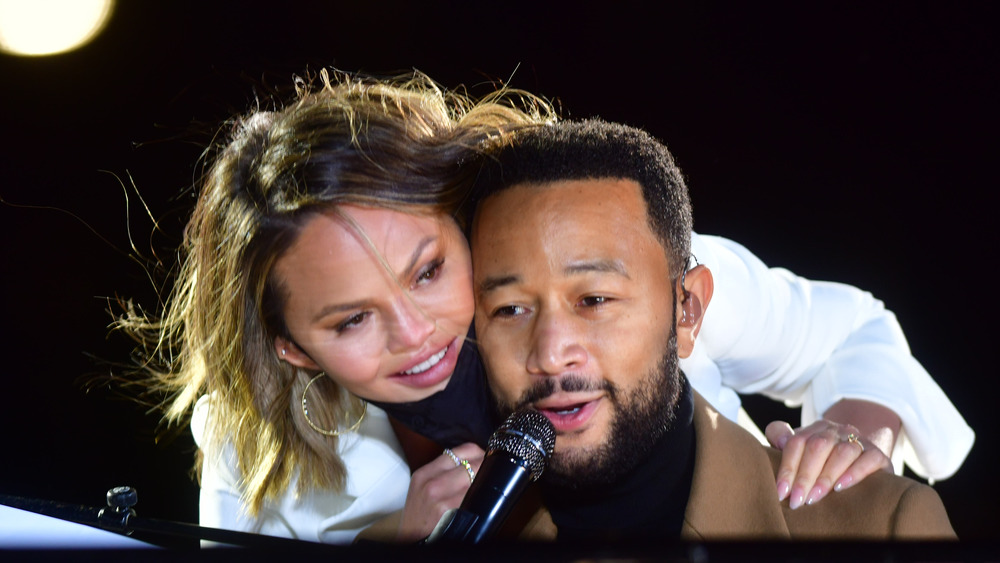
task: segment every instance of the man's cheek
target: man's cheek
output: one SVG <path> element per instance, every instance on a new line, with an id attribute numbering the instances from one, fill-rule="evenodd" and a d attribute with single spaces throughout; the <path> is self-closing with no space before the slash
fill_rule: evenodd
<path id="1" fill-rule="evenodd" d="M 517 403 L 523 391 L 518 386 L 515 378 L 508 378 L 499 382 L 499 389 L 500 395 L 506 403 L 513 406 Z"/>
<path id="2" fill-rule="evenodd" d="M 504 373 L 502 369 L 492 364 L 487 362 L 486 367 L 488 377 L 489 385 L 494 396 L 501 403 L 508 406 L 513 406 L 519 394 L 515 390 L 510 378 Z"/>

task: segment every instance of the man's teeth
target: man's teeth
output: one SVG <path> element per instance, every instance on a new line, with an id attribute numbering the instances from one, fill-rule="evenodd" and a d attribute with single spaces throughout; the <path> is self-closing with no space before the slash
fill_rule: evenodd
<path id="1" fill-rule="evenodd" d="M 574 414 L 579 411 L 582 407 L 578 406 L 563 410 L 554 410 L 555 413 L 559 415 L 565 415 Z"/>
<path id="2" fill-rule="evenodd" d="M 421 373 L 429 369 L 438 363 L 446 354 L 447 348 L 445 348 L 425 361 L 410 369 L 403 372 L 404 374 L 409 375 Z"/>

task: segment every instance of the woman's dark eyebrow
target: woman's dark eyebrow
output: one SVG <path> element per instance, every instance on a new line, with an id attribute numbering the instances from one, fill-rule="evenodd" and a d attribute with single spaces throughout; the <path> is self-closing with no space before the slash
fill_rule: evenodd
<path id="1" fill-rule="evenodd" d="M 317 323 L 330 314 L 360 309 L 366 307 L 368 303 L 367 301 L 360 301 L 356 302 L 331 304 L 325 306 L 321 309 L 313 316 L 311 321 L 313 324 Z"/>
<path id="2" fill-rule="evenodd" d="M 434 235 L 429 235 L 420 240 L 412 254 L 409 262 L 403 272 L 404 276 L 408 276 L 416 266 L 425 248 L 436 241 L 438 237 Z"/>

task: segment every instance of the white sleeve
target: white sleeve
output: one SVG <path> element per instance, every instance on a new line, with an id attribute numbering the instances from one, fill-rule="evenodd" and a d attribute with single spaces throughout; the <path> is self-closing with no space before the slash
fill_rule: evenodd
<path id="1" fill-rule="evenodd" d="M 342 435 L 337 449 L 347 471 L 347 481 L 343 491 L 315 490 L 301 496 L 296 495 L 297 481 L 296 477 L 282 498 L 265 502 L 256 518 L 249 516 L 240 498 L 240 475 L 231 443 L 217 446 L 205 436 L 209 399 L 203 396 L 198 402 L 192 416 L 191 428 L 196 441 L 204 454 L 200 500 L 200 524 L 205 526 L 326 543 L 348 544 L 360 531 L 375 521 L 403 507 L 409 483 L 410 474 L 401 449 L 384 411 L 368 404 L 366 418 L 356 432 Z"/>
<path id="2" fill-rule="evenodd" d="M 742 245 L 720 237 L 692 235 L 692 254 L 712 271 L 716 285 L 690 362 L 692 370 L 710 373 L 706 386 L 719 388 L 715 394 L 726 404 L 725 387 L 747 394 L 761 393 L 784 401 L 791 406 L 802 405 L 802 424 L 809 424 L 842 398 L 866 400 L 888 407 L 900 417 L 903 428 L 896 449 L 915 473 L 934 480 L 950 477 L 961 465 L 974 442 L 974 433 L 925 369 L 913 358 L 895 315 L 869 293 L 844 284 L 810 281 L 778 268 L 769 269 Z"/>
<path id="3" fill-rule="evenodd" d="M 203 456 L 199 505 L 199 522 L 201 526 L 293 538 L 296 534 L 271 507 L 265 506 L 257 517 L 249 516 L 241 500 L 239 471 L 232 445 L 227 442 L 219 446 L 207 436 L 210 400 L 207 395 L 201 397 L 196 404 L 192 414 L 191 429 L 197 446 L 201 449 Z"/>

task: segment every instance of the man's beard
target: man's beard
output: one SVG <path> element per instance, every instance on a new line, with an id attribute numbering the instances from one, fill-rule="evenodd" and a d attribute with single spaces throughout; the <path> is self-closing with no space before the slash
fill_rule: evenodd
<path id="1" fill-rule="evenodd" d="M 671 428 L 674 421 L 681 388 L 678 366 L 676 330 L 672 327 L 663 354 L 655 367 L 637 380 L 630 391 L 624 391 L 606 380 L 592 381 L 575 375 L 542 378 L 523 393 L 513 408 L 506 404 L 501 404 L 501 409 L 510 412 L 526 407 L 559 391 L 572 392 L 603 390 L 614 409 L 607 438 L 597 445 L 554 454 L 543 476 L 550 483 L 560 487 L 579 488 L 613 483 L 645 459 L 654 445 Z"/>

